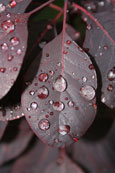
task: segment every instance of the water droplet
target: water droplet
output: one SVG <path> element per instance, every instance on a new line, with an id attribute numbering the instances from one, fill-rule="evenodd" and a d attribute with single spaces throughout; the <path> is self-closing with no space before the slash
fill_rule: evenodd
<path id="1" fill-rule="evenodd" d="M 9 5 L 7 5 L 11 8 L 14 8 L 17 4 L 15 0 L 10 0 Z"/>
<path id="2" fill-rule="evenodd" d="M 13 71 L 17 71 L 19 69 L 17 67 L 13 67 Z"/>
<path id="3" fill-rule="evenodd" d="M 36 91 L 32 90 L 28 93 L 32 96 L 36 93 L 34 92 Z"/>
<path id="4" fill-rule="evenodd" d="M 8 46 L 7 43 L 3 43 L 2 45 L 1 43 L 1 47 L 3 51 L 4 51 L 8 50 Z"/>
<path id="5" fill-rule="evenodd" d="M 101 98 L 101 102 L 104 103 L 106 102 L 106 98 L 104 96 Z"/>
<path id="6" fill-rule="evenodd" d="M 63 103 L 60 101 L 56 101 L 55 103 L 54 101 L 53 108 L 54 110 L 58 111 L 62 111 L 64 108 L 64 103 Z"/>
<path id="7" fill-rule="evenodd" d="M 0 13 L 4 12 L 6 10 L 6 6 L 2 3 L 0 3 Z"/>
<path id="8" fill-rule="evenodd" d="M 11 55 L 8 56 L 8 61 L 12 61 L 13 58 L 15 58 Z"/>
<path id="9" fill-rule="evenodd" d="M 6 18 L 10 18 L 11 17 L 11 13 L 8 12 L 6 16 L 8 17 Z"/>
<path id="10" fill-rule="evenodd" d="M 66 125 L 61 125 L 58 130 L 59 134 L 64 135 L 68 134 L 70 130 L 70 126 Z"/>
<path id="11" fill-rule="evenodd" d="M 5 20 L 7 21 L 3 21 L 3 23 L 1 25 L 2 29 L 7 32 L 7 33 L 12 32 L 15 30 L 15 26 L 13 22 L 10 20 Z"/>
<path id="12" fill-rule="evenodd" d="M 74 102 L 73 101 L 69 101 L 68 104 L 68 105 L 71 109 L 74 105 Z"/>
<path id="13" fill-rule="evenodd" d="M 48 97 L 49 93 L 48 89 L 44 86 L 43 86 L 39 88 L 37 94 L 38 92 L 38 97 L 41 99 L 46 99 Z"/>
<path id="14" fill-rule="evenodd" d="M 91 86 L 87 85 L 83 87 L 80 89 L 80 91 L 81 95 L 88 100 L 90 100 L 94 99 L 95 95 L 95 89 Z"/>
<path id="15" fill-rule="evenodd" d="M 49 71 L 49 73 L 51 76 L 54 75 L 54 71 Z"/>
<path id="16" fill-rule="evenodd" d="M 44 73 L 40 74 L 38 78 L 40 82 L 46 82 L 48 79 L 48 74 L 47 73 Z"/>
<path id="17" fill-rule="evenodd" d="M 19 55 L 23 54 L 22 53 L 22 50 L 20 49 L 18 49 L 16 53 Z"/>
<path id="18" fill-rule="evenodd" d="M 10 41 L 13 47 L 14 46 L 15 46 L 19 44 L 19 39 L 16 37 L 14 37 L 10 39 Z"/>
<path id="19" fill-rule="evenodd" d="M 98 54 L 101 56 L 104 54 L 101 52 Z"/>
<path id="20" fill-rule="evenodd" d="M 0 68 L 0 72 L 4 73 L 6 70 L 6 68 Z"/>
<path id="21" fill-rule="evenodd" d="M 98 1 L 98 5 L 101 7 L 103 7 L 105 5 L 104 1 L 100 1 L 99 3 Z"/>
<path id="22" fill-rule="evenodd" d="M 85 82 L 88 80 L 87 77 L 82 77 L 82 81 Z"/>
<path id="23" fill-rule="evenodd" d="M 110 81 L 111 81 L 115 80 L 115 67 L 113 67 L 109 72 L 107 76 Z"/>
<path id="24" fill-rule="evenodd" d="M 63 54 L 67 54 L 68 53 L 65 49 L 63 52 Z"/>
<path id="25" fill-rule="evenodd" d="M 94 70 L 94 65 L 92 64 L 90 64 L 89 67 L 90 70 Z"/>
<path id="26" fill-rule="evenodd" d="M 91 30 L 92 27 L 91 24 L 88 24 L 86 28 L 87 30 Z"/>
<path id="27" fill-rule="evenodd" d="M 39 105 L 35 102 L 32 102 L 30 106 L 33 110 L 36 110 L 38 106 Z"/>
<path id="28" fill-rule="evenodd" d="M 53 100 L 49 100 L 49 104 L 53 105 L 51 104 L 53 104 Z"/>
<path id="29" fill-rule="evenodd" d="M 72 43 L 71 40 L 67 40 L 66 43 L 68 45 L 70 45 Z"/>
<path id="30" fill-rule="evenodd" d="M 60 77 L 59 75 L 55 81 L 54 80 L 53 86 L 56 91 L 60 92 L 64 92 L 65 91 L 67 87 L 67 83 L 65 79 L 60 75 Z"/>
<path id="31" fill-rule="evenodd" d="M 76 143 L 78 140 L 77 138 L 73 138 L 73 139 Z"/>
<path id="32" fill-rule="evenodd" d="M 48 120 L 44 119 L 42 119 L 38 124 L 38 126 L 40 129 L 45 131 L 49 129 L 50 128 L 50 124 Z"/>
<path id="33" fill-rule="evenodd" d="M 108 48 L 108 46 L 106 45 L 104 45 L 104 50 L 107 50 Z"/>
<path id="34" fill-rule="evenodd" d="M 110 83 L 110 86 L 109 84 L 107 90 L 110 91 L 114 90 L 113 89 L 113 87 Z"/>

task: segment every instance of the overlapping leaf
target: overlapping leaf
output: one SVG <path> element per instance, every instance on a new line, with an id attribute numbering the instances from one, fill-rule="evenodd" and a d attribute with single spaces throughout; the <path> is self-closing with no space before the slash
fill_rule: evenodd
<path id="1" fill-rule="evenodd" d="M 1 139 L 4 133 L 8 123 L 7 121 L 3 122 L 0 122 L 0 139 Z"/>
<path id="2" fill-rule="evenodd" d="M 89 19 L 88 22 L 88 27 L 86 28 L 90 29 L 86 32 L 86 38 L 84 43 L 84 47 L 87 48 L 89 48 L 89 53 L 93 58 L 93 59 L 96 63 L 98 67 L 97 72 L 99 80 L 100 79 L 99 83 L 100 85 L 102 81 L 102 97 L 101 95 L 102 102 L 109 106 L 109 107 L 114 108 L 115 106 L 115 43 L 113 43 L 111 39 L 107 37 L 107 36 L 93 21 Z M 104 12 L 102 13 L 96 14 L 95 16 L 110 35 L 113 40 L 115 40 L 115 34 L 114 30 L 115 24 L 115 13 L 113 12 Z"/>
<path id="3" fill-rule="evenodd" d="M 64 71 L 62 75 L 62 65 L 63 61 L 62 54 L 62 33 L 52 41 L 44 47 L 43 52 L 42 58 L 39 69 L 35 78 L 32 83 L 25 92 L 22 97 L 22 102 L 23 110 L 28 121 L 33 130 L 42 140 L 50 145 L 58 146 L 59 147 L 63 147 L 72 143 L 78 139 L 75 138 L 80 138 L 85 132 L 94 120 L 95 116 L 95 112 L 94 108 L 95 104 L 95 100 L 96 78 L 96 74 L 94 69 L 92 69 L 92 64 L 89 58 L 78 45 L 76 45 L 66 33 L 65 42 L 63 56 L 64 54 Z"/>
<path id="4" fill-rule="evenodd" d="M 23 60 L 26 51 L 27 43 L 27 38 L 28 34 L 27 29 L 27 19 L 23 13 L 23 15 L 15 14 L 9 14 L 9 16 L 6 14 L 2 14 L 0 17 L 0 59 L 1 57 L 0 64 L 0 82 L 1 80 L 0 87 L 0 99 L 7 94 L 10 89 L 13 85 L 19 73 Z"/>
<path id="5" fill-rule="evenodd" d="M 1 165 L 6 162 L 16 157 L 23 152 L 32 137 L 32 132 L 28 126 L 26 122 L 26 121 L 23 120 L 20 124 L 18 130 L 18 125 L 17 127 L 13 124 L 9 126 L 10 128 L 10 130 L 9 135 L 11 135 L 12 130 L 14 135 L 14 131 L 16 133 L 13 138 L 12 140 L 12 136 L 5 136 L 4 137 L 0 144 L 0 165 Z M 9 141 L 7 143 L 7 140 L 11 140 Z M 6 132 L 8 133 L 7 129 Z"/>
<path id="6" fill-rule="evenodd" d="M 30 3 L 32 0 L 1 0 L 0 3 L 0 13 L 5 11 L 13 13 L 21 13 L 25 12 L 25 11 L 27 7 Z"/>

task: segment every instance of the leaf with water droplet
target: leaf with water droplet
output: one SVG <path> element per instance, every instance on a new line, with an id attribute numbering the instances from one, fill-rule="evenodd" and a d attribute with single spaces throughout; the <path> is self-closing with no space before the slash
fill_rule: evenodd
<path id="1" fill-rule="evenodd" d="M 9 122 L 9 124 L 3 137 L 0 144 L 0 165 L 1 165 L 6 162 L 13 159 L 18 156 L 24 151 L 27 146 L 33 135 L 33 134 L 25 120 L 24 119 L 19 122 L 19 119 L 17 123 L 16 122 L 16 121 Z M 10 139 L 9 137 L 10 135 Z"/>
<path id="2" fill-rule="evenodd" d="M 8 123 L 7 121 L 3 122 L 0 122 L 0 141 L 2 137 L 3 136 Z"/>
<path id="3" fill-rule="evenodd" d="M 2 14 L 0 17 L 0 55 L 1 59 L 0 64 L 0 99 L 6 95 L 13 85 L 16 80 L 20 70 L 26 50 L 27 44 L 28 31 L 27 30 L 27 17 L 24 16 L 27 14 L 11 14 L 11 16 L 9 20 L 6 15 L 7 14 Z"/>
<path id="4" fill-rule="evenodd" d="M 111 108 L 114 108 L 115 106 L 115 40 L 115 33 L 113 28 L 115 27 L 115 22 L 114 17 L 115 19 L 115 13 L 113 12 L 102 12 L 104 13 L 99 13 L 95 15 L 95 16 L 106 30 L 110 35 L 113 40 L 113 41 L 109 38 L 108 37 L 90 18 L 87 23 L 91 25 L 91 29 L 86 32 L 86 36 L 84 44 L 84 47 L 89 49 L 89 53 L 92 57 L 92 61 L 94 62 L 97 73 L 98 78 L 99 88 L 100 89 L 102 94 L 101 97 L 101 101 Z M 101 87 L 102 85 L 102 89 Z"/>
<path id="5" fill-rule="evenodd" d="M 0 3 L 0 13 L 4 12 L 5 11 L 13 13 L 21 13 L 25 12 L 26 9 L 32 0 L 1 0 Z"/>
<path id="6" fill-rule="evenodd" d="M 64 59 L 64 70 L 62 73 L 62 33 L 44 47 L 42 57 L 38 71 L 31 85 L 27 88 L 22 97 L 22 102 L 23 110 L 25 114 L 26 118 L 36 135 L 41 138 L 41 140 L 51 145 L 59 147 L 63 147 L 72 143 L 73 143 L 75 138 L 79 138 L 85 133 L 88 128 L 92 123 L 95 117 L 95 112 L 94 108 L 95 100 L 95 91 L 97 86 L 96 81 L 96 74 L 94 69 L 92 70 L 88 69 L 91 62 L 88 56 L 78 45 L 74 43 L 70 37 L 66 34 L 65 40 L 65 44 L 63 53 Z M 31 103 L 36 102 L 38 106 L 37 109 L 31 109 Z M 73 106 L 69 106 L 69 101 L 74 102 Z M 84 83 L 83 79 L 84 75 L 88 79 Z M 34 91 L 34 95 L 30 94 L 30 91 Z M 42 80 L 40 79 L 42 74 Z M 53 73 L 50 72 L 53 71 Z"/>

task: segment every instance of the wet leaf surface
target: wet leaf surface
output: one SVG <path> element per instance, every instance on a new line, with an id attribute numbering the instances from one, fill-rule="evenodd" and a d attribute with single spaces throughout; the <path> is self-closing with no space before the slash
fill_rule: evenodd
<path id="1" fill-rule="evenodd" d="M 26 51 L 27 43 L 27 38 L 28 34 L 27 27 L 27 19 L 23 13 L 23 15 L 15 14 L 11 14 L 8 18 L 6 14 L 4 14 L 0 16 L 1 20 L 0 21 L 1 26 L 0 29 L 0 55 L 1 59 L 0 64 L 0 81 L 1 79 L 0 88 L 0 99 L 6 95 L 13 85 L 19 73 L 23 60 Z"/>
<path id="2" fill-rule="evenodd" d="M 0 140 L 4 134 L 6 128 L 8 124 L 8 122 L 6 121 L 4 122 L 0 122 Z"/>
<path id="3" fill-rule="evenodd" d="M 91 20 L 89 20 L 88 23 L 85 42 L 84 43 L 84 47 L 89 49 L 89 52 L 88 52 L 92 57 L 92 61 L 94 62 L 97 73 L 99 89 L 101 90 L 101 99 L 103 103 L 104 103 L 111 108 L 114 108 L 115 106 L 115 57 L 115 43 L 112 42 L 98 26 Z M 115 31 L 114 33 L 115 19 L 114 21 L 115 16 L 114 12 L 105 12 L 97 14 L 95 16 L 110 35 L 113 40 L 115 40 Z M 102 89 L 101 87 L 102 85 Z"/>
<path id="4" fill-rule="evenodd" d="M 35 78 L 32 83 L 27 89 L 22 97 L 22 102 L 23 110 L 28 121 L 31 127 L 38 137 L 44 142 L 54 146 L 63 147 L 72 143 L 82 136 L 86 131 L 93 121 L 95 117 L 95 100 L 96 78 L 96 74 L 94 69 L 89 58 L 78 45 L 75 44 L 68 35 L 66 35 L 64 57 L 64 74 L 62 74 L 62 33 L 51 42 L 44 47 L 41 61 L 39 69 Z"/>

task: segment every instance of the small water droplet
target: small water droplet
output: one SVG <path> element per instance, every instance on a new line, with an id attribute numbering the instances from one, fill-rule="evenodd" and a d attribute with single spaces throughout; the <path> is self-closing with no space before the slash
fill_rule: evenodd
<path id="1" fill-rule="evenodd" d="M 7 68 L 0 68 L 0 72 L 5 73 L 6 69 Z"/>
<path id="2" fill-rule="evenodd" d="M 82 77 L 82 81 L 85 82 L 88 80 L 87 77 L 83 76 L 85 77 Z"/>
<path id="3" fill-rule="evenodd" d="M 101 98 L 101 102 L 104 103 L 106 102 L 106 98 L 104 96 Z"/>
<path id="4" fill-rule="evenodd" d="M 50 124 L 48 120 L 44 119 L 42 119 L 38 124 L 38 126 L 40 129 L 45 131 L 49 129 L 50 128 Z"/>
<path id="5" fill-rule="evenodd" d="M 92 27 L 91 24 L 88 24 L 86 28 L 87 30 L 91 30 Z"/>
<path id="6" fill-rule="evenodd" d="M 14 46 L 15 46 L 19 44 L 19 39 L 16 37 L 14 37 L 10 39 L 10 41 L 13 47 Z"/>
<path id="7" fill-rule="evenodd" d="M 59 134 L 64 135 L 68 134 L 70 130 L 70 126 L 66 125 L 61 125 L 58 130 Z"/>
<path id="8" fill-rule="evenodd" d="M 73 101 L 69 101 L 68 104 L 68 105 L 71 109 L 74 105 L 74 102 Z"/>
<path id="9" fill-rule="evenodd" d="M 73 42 L 71 40 L 67 40 L 66 43 L 68 45 L 69 45 Z"/>
<path id="10" fill-rule="evenodd" d="M 20 49 L 18 49 L 16 53 L 19 55 L 23 54 L 22 53 L 22 50 Z"/>
<path id="11" fill-rule="evenodd" d="M 90 100 L 94 99 L 95 95 L 95 89 L 91 86 L 87 85 L 83 87 L 80 89 L 80 91 L 81 95 L 88 100 Z"/>
<path id="12" fill-rule="evenodd" d="M 63 54 L 67 54 L 68 53 L 65 49 L 63 52 Z"/>
<path id="13" fill-rule="evenodd" d="M 12 61 L 12 60 L 14 57 L 15 56 L 9 55 L 8 57 L 8 61 Z"/>
<path id="14" fill-rule="evenodd" d="M 48 89 L 44 86 L 43 86 L 39 88 L 37 94 L 38 92 L 38 97 L 41 99 L 46 99 L 48 97 L 49 93 Z"/>
<path id="15" fill-rule="evenodd" d="M 40 82 L 46 82 L 48 79 L 48 74 L 47 73 L 44 73 L 40 74 L 38 78 Z"/>
<path id="16" fill-rule="evenodd" d="M 30 106 L 33 110 L 36 110 L 38 108 L 38 104 L 36 102 L 32 102 Z"/>
<path id="17" fill-rule="evenodd" d="M 13 71 L 17 71 L 19 69 L 17 67 L 13 67 Z"/>
<path id="18" fill-rule="evenodd" d="M 56 101 L 55 103 L 54 101 L 53 108 L 54 110 L 58 111 L 62 111 L 64 108 L 64 103 L 63 103 L 60 101 Z"/>
<path id="19" fill-rule="evenodd" d="M 0 13 L 4 12 L 6 10 L 6 6 L 2 3 L 0 3 Z"/>
<path id="20" fill-rule="evenodd" d="M 10 20 L 5 20 L 7 21 L 3 21 L 1 25 L 2 29 L 7 32 L 7 33 L 12 32 L 15 30 L 15 26 L 13 22 Z"/>
<path id="21" fill-rule="evenodd" d="M 54 103 L 53 100 L 49 100 L 49 104 L 53 105 L 52 104 Z"/>
<path id="22" fill-rule="evenodd" d="M 94 65 L 92 64 L 90 64 L 89 67 L 90 70 L 94 70 Z"/>
<path id="23" fill-rule="evenodd" d="M 32 90 L 28 92 L 30 93 L 29 94 L 32 96 L 36 93 L 34 92 L 36 91 Z"/>
<path id="24" fill-rule="evenodd" d="M 109 72 L 107 76 L 110 81 L 111 81 L 115 80 L 115 67 L 113 67 Z"/>
<path id="25" fill-rule="evenodd" d="M 8 19 L 9 18 L 11 17 L 11 13 L 8 12 L 6 15 Z"/>
<path id="26" fill-rule="evenodd" d="M 104 45 L 104 50 L 107 50 L 108 48 L 108 46 L 106 45 Z"/>
<path id="27" fill-rule="evenodd" d="M 3 43 L 2 45 L 1 43 L 1 47 L 3 51 L 4 51 L 8 50 L 8 46 L 7 43 Z"/>
<path id="28" fill-rule="evenodd" d="M 10 0 L 10 1 L 8 5 L 10 8 L 14 8 L 17 4 L 15 0 Z"/>
<path id="29" fill-rule="evenodd" d="M 65 79 L 60 75 L 60 77 L 59 75 L 55 81 L 54 80 L 53 86 L 56 91 L 60 92 L 64 92 L 65 91 L 67 87 L 67 83 Z"/>
<path id="30" fill-rule="evenodd" d="M 104 54 L 101 52 L 98 54 L 101 56 Z"/>
<path id="31" fill-rule="evenodd" d="M 73 138 L 73 139 L 76 143 L 78 140 L 77 138 Z"/>
<path id="32" fill-rule="evenodd" d="M 113 89 L 113 87 L 110 83 L 110 86 L 109 84 L 107 90 L 110 91 L 114 90 Z"/>
<path id="33" fill-rule="evenodd" d="M 54 71 L 49 71 L 50 76 L 54 75 Z"/>

